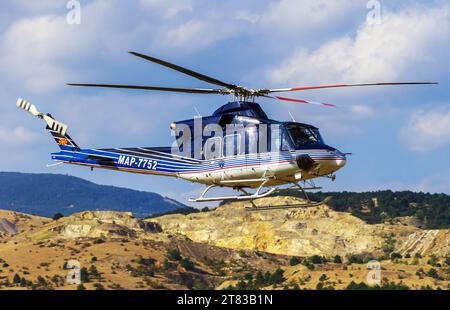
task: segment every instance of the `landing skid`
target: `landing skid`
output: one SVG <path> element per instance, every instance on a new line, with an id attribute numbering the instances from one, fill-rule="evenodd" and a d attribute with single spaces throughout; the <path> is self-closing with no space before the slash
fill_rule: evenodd
<path id="1" fill-rule="evenodd" d="M 198 198 L 190 198 L 189 201 L 192 202 L 200 202 L 223 201 L 233 201 L 252 200 L 265 197 L 273 193 L 277 189 L 273 187 L 266 191 L 267 192 L 262 192 L 263 188 L 266 183 L 270 181 L 270 179 L 254 179 L 248 180 L 242 180 L 242 182 L 250 183 L 252 182 L 257 183 L 261 183 L 255 193 L 251 194 L 241 188 L 236 188 L 245 194 L 244 195 L 238 196 L 233 196 L 211 197 L 204 197 L 211 189 L 231 183 L 238 183 L 240 180 L 227 181 L 223 181 L 218 185 L 214 184 L 207 187 Z"/>
<path id="2" fill-rule="evenodd" d="M 301 208 L 317 206 L 328 203 L 332 197 L 330 196 L 319 202 L 313 202 L 308 198 L 307 190 L 317 190 L 322 188 L 315 186 L 312 180 L 307 183 L 309 187 L 302 187 L 299 183 L 295 183 L 288 189 L 297 189 L 302 192 L 306 201 L 305 203 L 298 203 L 290 205 L 266 206 L 256 206 L 253 200 L 266 197 L 274 193 L 278 188 L 272 187 L 265 192 L 261 192 L 263 188 L 271 179 L 267 178 L 261 179 L 251 179 L 241 180 L 242 182 L 251 183 L 251 182 L 260 183 L 256 191 L 252 194 L 241 188 L 237 187 L 236 189 L 244 193 L 244 195 L 238 196 L 207 197 L 204 196 L 212 189 L 221 186 L 226 186 L 226 184 L 232 184 L 241 182 L 238 180 L 229 181 L 225 180 L 218 185 L 217 184 L 209 185 L 201 194 L 198 198 L 192 198 L 188 200 L 191 202 L 201 202 L 224 201 L 250 201 L 253 207 L 246 207 L 245 209 L 250 211 L 271 210 L 282 209 Z"/>

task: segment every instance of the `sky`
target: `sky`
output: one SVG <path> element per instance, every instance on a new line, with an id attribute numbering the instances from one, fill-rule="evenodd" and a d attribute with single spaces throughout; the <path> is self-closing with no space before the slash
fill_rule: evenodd
<path id="1" fill-rule="evenodd" d="M 203 186 L 171 178 L 133 174 L 73 166 L 45 167 L 51 160 L 49 154 L 58 150 L 41 122 L 15 108 L 16 98 L 23 97 L 68 125 L 71 136 L 82 147 L 170 146 L 173 140 L 169 127 L 172 121 L 192 118 L 197 112 L 207 116 L 231 98 L 219 95 L 175 94 L 145 91 L 71 88 L 65 85 L 69 82 L 115 83 L 183 87 L 210 87 L 208 84 L 129 55 L 127 51 L 137 51 L 181 65 L 228 82 L 253 88 L 280 88 L 321 84 L 414 81 L 437 81 L 440 85 L 428 86 L 381 87 L 318 90 L 290 93 L 289 97 L 338 104 L 338 109 L 272 101 L 264 98 L 258 101 L 272 119 L 290 120 L 289 112 L 298 121 L 319 126 L 326 143 L 344 152 L 351 152 L 346 166 L 338 172 L 336 182 L 321 178 L 316 183 L 328 191 L 403 190 L 450 193 L 450 87 L 450 1 L 282 0 L 278 1 L 258 0 L 241 1 L 189 0 L 80 0 L 3 0 L 0 4 L 0 146 L 1 153 L 0 171 L 67 174 L 84 178 L 94 182 L 160 193 L 185 203 L 202 190 Z"/>

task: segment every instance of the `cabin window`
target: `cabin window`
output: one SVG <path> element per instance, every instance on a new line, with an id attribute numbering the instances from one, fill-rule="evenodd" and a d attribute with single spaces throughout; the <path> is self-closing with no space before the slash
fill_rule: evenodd
<path id="1" fill-rule="evenodd" d="M 241 154 L 241 135 L 239 134 L 235 134 L 231 135 L 228 135 L 224 137 L 223 150 L 223 154 L 225 157 L 232 156 L 236 156 L 240 154 Z"/>
<path id="2" fill-rule="evenodd" d="M 221 157 L 222 143 L 222 138 L 220 137 L 212 137 L 214 138 L 209 138 L 206 142 L 204 148 L 205 159 L 208 160 L 219 158 Z"/>
<path id="3" fill-rule="evenodd" d="M 247 149 L 246 154 L 251 154 L 258 153 L 258 128 L 255 126 L 249 126 L 246 131 L 247 133 L 247 141 L 248 139 L 247 145 Z"/>

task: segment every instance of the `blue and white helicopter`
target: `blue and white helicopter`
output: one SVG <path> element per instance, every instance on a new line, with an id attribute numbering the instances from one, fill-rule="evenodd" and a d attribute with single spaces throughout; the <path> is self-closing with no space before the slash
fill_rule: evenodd
<path id="1" fill-rule="evenodd" d="M 175 144 L 170 147 L 145 147 L 94 149 L 87 149 L 79 147 L 67 132 L 67 125 L 56 120 L 52 115 L 39 112 L 36 106 L 22 99 L 17 100 L 18 107 L 45 121 L 48 129 L 61 150 L 51 154 L 51 158 L 58 163 L 51 165 L 70 164 L 130 172 L 174 177 L 208 185 L 199 197 L 189 200 L 193 202 L 202 202 L 236 200 L 252 200 L 273 194 L 280 186 L 289 185 L 305 193 L 306 203 L 301 206 L 319 205 L 325 202 L 312 202 L 305 191 L 320 189 L 313 182 L 314 178 L 329 177 L 334 181 L 336 171 L 346 165 L 346 154 L 326 144 L 317 128 L 311 125 L 290 121 L 286 122 L 269 119 L 258 103 L 254 102 L 255 98 L 262 97 L 293 102 L 331 106 L 335 105 L 270 95 L 276 93 L 331 88 L 401 85 L 438 84 L 430 82 L 384 83 L 344 84 L 272 89 L 251 89 L 227 83 L 162 60 L 135 52 L 129 52 L 133 55 L 221 87 L 216 89 L 196 88 L 183 88 L 125 85 L 97 84 L 67 84 L 73 86 L 116 88 L 204 94 L 232 95 L 235 100 L 220 107 L 210 116 L 175 122 L 170 125 L 176 136 Z M 207 197 L 207 193 L 215 187 L 227 187 L 240 191 L 241 195 Z M 259 209 L 296 207 L 298 206 L 259 207 L 253 206 Z M 248 190 L 254 189 L 253 193 Z"/>

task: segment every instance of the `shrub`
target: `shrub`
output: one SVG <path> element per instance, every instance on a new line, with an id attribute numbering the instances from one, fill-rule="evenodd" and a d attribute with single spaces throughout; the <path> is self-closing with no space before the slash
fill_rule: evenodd
<path id="1" fill-rule="evenodd" d="M 428 276 L 436 279 L 439 279 L 439 276 L 436 270 L 437 269 L 431 268 L 427 273 Z"/>
<path id="2" fill-rule="evenodd" d="M 165 271 L 169 270 L 171 266 L 170 262 L 166 259 L 163 261 L 163 270 Z"/>
<path id="3" fill-rule="evenodd" d="M 319 279 L 320 282 L 322 282 L 328 279 L 328 277 L 324 274 L 323 273 Z"/>
<path id="4" fill-rule="evenodd" d="M 370 288 L 366 285 L 366 284 L 362 282 L 358 284 L 353 281 L 351 281 L 347 286 L 345 289 L 348 290 L 366 290 Z"/>
<path id="5" fill-rule="evenodd" d="M 436 257 L 434 256 L 432 256 L 427 262 L 428 264 L 432 266 L 436 266 L 438 263 L 438 261 Z"/>
<path id="6" fill-rule="evenodd" d="M 94 240 L 94 242 L 92 243 L 97 244 L 101 244 L 105 242 L 105 240 L 101 238 Z"/>
<path id="7" fill-rule="evenodd" d="M 400 259 L 402 258 L 402 255 L 400 253 L 394 252 L 390 255 L 391 260 Z"/>
<path id="8" fill-rule="evenodd" d="M 64 215 L 60 213 L 57 213 L 53 215 L 52 219 L 55 221 L 56 221 L 64 217 Z"/>
<path id="9" fill-rule="evenodd" d="M 314 268 L 314 264 L 309 261 L 304 261 L 303 264 L 304 265 L 310 270 L 314 270 L 315 266 Z"/>
<path id="10" fill-rule="evenodd" d="M 319 264 L 326 263 L 326 259 L 325 258 L 318 255 L 314 255 L 309 258 L 309 259 L 312 264 Z"/>
<path id="11" fill-rule="evenodd" d="M 170 249 L 172 250 L 168 250 L 167 253 L 168 258 L 173 260 L 180 261 L 182 258 L 180 253 L 178 249 Z"/>
<path id="12" fill-rule="evenodd" d="M 247 257 L 247 255 L 245 251 L 241 249 L 238 253 L 239 257 L 243 258 Z"/>
<path id="13" fill-rule="evenodd" d="M 334 263 L 341 264 L 342 262 L 342 260 L 341 256 L 337 255 L 336 255 L 333 260 Z"/>
<path id="14" fill-rule="evenodd" d="M 445 264 L 450 266 L 450 257 L 446 257 L 445 260 Z"/>
<path id="15" fill-rule="evenodd" d="M 301 262 L 301 261 L 298 257 L 294 256 L 290 259 L 290 266 L 294 266 L 300 264 Z"/>
<path id="16" fill-rule="evenodd" d="M 17 274 L 15 274 L 13 278 L 13 283 L 15 284 L 19 284 L 21 281 L 21 277 Z"/>
<path id="17" fill-rule="evenodd" d="M 80 269 L 80 281 L 83 282 L 89 282 L 89 277 L 88 277 L 89 275 L 87 269 L 84 267 Z"/>
<path id="18" fill-rule="evenodd" d="M 184 269 L 189 270 L 193 270 L 194 268 L 194 263 L 188 258 L 183 258 L 180 262 L 180 264 Z"/>
<path id="19" fill-rule="evenodd" d="M 283 282 L 284 280 L 284 276 L 283 278 L 284 271 L 282 269 L 278 268 L 270 277 L 269 282 L 269 284 L 275 285 L 273 284 L 279 284 Z"/>
<path id="20" fill-rule="evenodd" d="M 255 283 L 257 286 L 261 286 L 265 284 L 265 278 L 262 272 L 260 271 L 258 271 L 255 278 Z"/>

